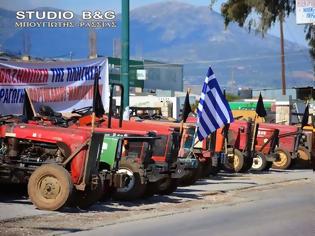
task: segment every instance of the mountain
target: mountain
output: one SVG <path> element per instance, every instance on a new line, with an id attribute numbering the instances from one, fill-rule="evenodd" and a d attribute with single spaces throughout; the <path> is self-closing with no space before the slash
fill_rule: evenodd
<path id="1" fill-rule="evenodd" d="M 135 57 L 174 63 L 184 64 L 184 76 L 185 84 L 202 85 L 207 68 L 211 64 L 221 84 L 225 86 L 276 88 L 281 87 L 280 49 L 279 38 L 268 35 L 264 37 L 250 33 L 232 23 L 226 31 L 224 28 L 223 19 L 218 13 L 210 11 L 207 7 L 199 7 L 174 1 L 147 5 L 130 11 L 130 42 L 131 56 Z M 14 52 L 22 52 L 23 35 L 29 35 L 31 43 L 30 55 L 38 57 L 67 57 L 71 52 L 72 58 L 86 58 L 88 54 L 88 28 L 34 28 L 20 29 L 13 27 L 15 22 L 15 13 L 0 9 L 0 23 L 3 27 L 0 31 L 0 43 L 4 49 Z M 309 56 L 307 48 L 291 42 L 285 41 L 287 87 L 298 86 L 312 86 L 313 73 L 312 68 L 313 63 Z M 117 28 L 108 28 L 97 31 L 98 55 L 113 55 L 112 45 L 114 39 L 120 38 L 120 16 L 117 18 Z M 77 21 L 81 17 L 75 16 Z"/>

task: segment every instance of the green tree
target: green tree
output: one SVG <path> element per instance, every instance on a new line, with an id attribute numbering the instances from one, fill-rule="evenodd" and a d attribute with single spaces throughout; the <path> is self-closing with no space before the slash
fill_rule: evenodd
<path id="1" fill-rule="evenodd" d="M 228 0 L 221 6 L 221 13 L 224 18 L 224 22 L 226 27 L 228 26 L 230 22 L 234 22 L 238 23 L 242 27 L 247 27 L 249 31 L 253 30 L 257 33 L 264 35 L 271 26 L 275 24 L 275 22 L 285 20 L 286 17 L 295 12 L 296 2 L 295 0 Z M 315 44 L 314 35 L 311 34 L 315 31 L 315 27 L 311 25 L 307 25 L 305 29 L 307 39 L 311 48 L 310 53 L 313 59 L 315 59 Z M 212 6 L 216 0 L 211 0 Z"/>

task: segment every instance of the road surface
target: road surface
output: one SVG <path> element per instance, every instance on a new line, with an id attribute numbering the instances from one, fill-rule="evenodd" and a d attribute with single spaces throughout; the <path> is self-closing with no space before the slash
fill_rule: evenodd
<path id="1" fill-rule="evenodd" d="M 315 236 L 315 204 L 314 185 L 310 183 L 301 183 L 273 188 L 267 191 L 247 192 L 242 192 L 238 197 L 243 198 L 241 202 L 236 201 L 230 204 L 224 205 L 214 208 L 201 209 L 183 213 L 161 217 L 151 218 L 146 220 L 136 221 L 112 225 L 85 232 L 80 232 L 70 235 L 75 236 L 87 235 L 96 236 L 111 235 L 128 236 L 159 236 L 163 235 L 182 236 L 186 235 L 189 236 L 204 235 L 233 236 L 237 235 L 248 236 L 282 235 L 289 236 Z"/>
<path id="2" fill-rule="evenodd" d="M 221 173 L 216 177 L 198 181 L 195 185 L 187 187 L 180 187 L 174 194 L 167 196 L 155 196 L 148 199 L 131 202 L 120 202 L 116 201 L 100 202 L 87 211 L 76 209 L 67 208 L 60 212 L 37 211 L 28 199 L 24 188 L 10 189 L 2 188 L 0 196 L 0 235 L 64 235 L 68 234 L 75 235 L 160 235 L 243 235 L 315 235 L 314 227 L 315 217 L 315 189 L 314 178 L 315 174 L 309 170 L 301 170 L 273 171 L 256 174 L 233 174 Z"/>

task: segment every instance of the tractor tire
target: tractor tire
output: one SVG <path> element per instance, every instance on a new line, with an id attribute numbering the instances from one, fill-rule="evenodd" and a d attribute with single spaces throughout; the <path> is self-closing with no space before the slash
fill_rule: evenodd
<path id="1" fill-rule="evenodd" d="M 157 182 L 151 182 L 147 183 L 146 188 L 144 193 L 143 198 L 149 198 L 153 196 L 158 192 L 159 186 L 160 185 L 159 181 L 155 181 Z"/>
<path id="2" fill-rule="evenodd" d="M 273 162 L 269 161 L 267 161 L 267 163 L 264 169 L 262 170 L 264 171 L 268 171 L 272 168 Z"/>
<path id="3" fill-rule="evenodd" d="M 242 152 L 237 149 L 229 148 L 227 150 L 227 161 L 225 161 L 224 166 L 224 170 L 228 172 L 237 173 L 239 173 L 242 169 L 244 165 L 244 156 Z"/>
<path id="4" fill-rule="evenodd" d="M 193 169 L 187 171 L 187 174 L 180 178 L 179 183 L 180 186 L 188 186 L 193 185 L 196 181 L 202 177 L 202 165 L 198 160 L 198 164 L 197 168 Z"/>
<path id="5" fill-rule="evenodd" d="M 253 163 L 251 169 L 253 171 L 263 171 L 268 167 L 268 163 L 266 159 L 266 156 L 262 153 L 261 152 L 257 152 L 255 155 L 255 157 L 253 159 Z"/>
<path id="6" fill-rule="evenodd" d="M 289 168 L 292 162 L 292 158 L 290 153 L 284 149 L 280 148 L 278 148 L 274 151 L 279 155 L 280 159 L 281 160 L 275 161 L 273 162 L 272 167 L 274 169 L 280 169 L 285 170 Z"/>
<path id="7" fill-rule="evenodd" d="M 299 158 L 295 159 L 295 163 L 294 167 L 301 169 L 311 168 L 311 155 L 310 151 L 306 148 L 302 146 L 299 146 L 298 149 L 298 157 Z"/>
<path id="8" fill-rule="evenodd" d="M 30 199 L 35 206 L 39 209 L 44 210 L 48 210 L 52 211 L 61 209 L 68 201 L 72 193 L 73 188 L 73 184 L 69 172 L 64 168 L 56 164 L 46 164 L 39 167 L 34 171 L 30 177 L 28 184 L 28 194 Z"/>
<path id="9" fill-rule="evenodd" d="M 251 168 L 253 163 L 253 158 L 250 156 L 244 156 L 244 164 L 240 171 L 240 173 L 244 173 L 248 172 Z"/>
<path id="10" fill-rule="evenodd" d="M 86 186 L 86 189 L 83 191 L 76 190 L 73 194 L 72 199 L 70 206 L 74 207 L 78 207 L 81 209 L 87 209 L 100 200 L 101 200 L 105 192 L 104 182 L 101 177 L 98 177 L 98 184 L 96 188 L 95 189 L 91 189 L 91 186 Z"/>
<path id="11" fill-rule="evenodd" d="M 146 184 L 142 184 L 141 181 L 141 177 L 139 171 L 140 167 L 139 164 L 132 159 L 125 159 L 121 161 L 118 173 L 126 173 L 130 176 L 130 180 L 127 186 L 123 188 L 118 188 L 113 191 L 113 198 L 117 200 L 123 200 L 130 201 L 135 200 L 140 198 L 144 195 L 146 187 Z"/>
<path id="12" fill-rule="evenodd" d="M 220 167 L 218 166 L 212 166 L 212 159 L 208 159 L 207 161 L 202 163 L 202 176 L 200 177 L 205 178 L 206 178 L 210 176 L 211 174 L 211 176 L 215 176 L 219 173 L 220 169 Z"/>
<path id="13" fill-rule="evenodd" d="M 161 195 L 168 195 L 173 193 L 177 188 L 179 184 L 179 180 L 177 179 L 172 178 L 168 177 L 168 178 L 163 179 L 159 181 L 158 194 Z"/>

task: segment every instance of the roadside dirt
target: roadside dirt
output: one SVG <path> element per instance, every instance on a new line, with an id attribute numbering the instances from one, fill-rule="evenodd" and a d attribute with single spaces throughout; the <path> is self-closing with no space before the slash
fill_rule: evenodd
<path id="1" fill-rule="evenodd" d="M 116 202 L 110 201 L 106 202 L 102 202 L 94 206 L 88 211 L 84 211 L 80 209 L 74 209 L 66 208 L 63 212 L 57 213 L 51 213 L 43 215 L 12 219 L 0 221 L 0 235 L 59 235 L 67 233 L 82 231 L 107 225 L 116 224 L 121 222 L 136 221 L 143 219 L 178 214 L 189 211 L 206 209 L 224 204 L 234 204 L 249 200 L 246 196 L 248 192 L 255 193 L 261 191 L 267 191 L 271 188 L 280 188 L 289 185 L 308 183 L 310 180 L 306 178 L 298 180 L 291 180 L 275 183 L 269 183 L 256 186 L 242 186 L 233 190 L 221 191 L 202 191 L 196 195 L 196 190 L 192 190 L 181 188 L 175 193 L 170 196 L 155 196 L 149 199 L 132 202 Z"/>

